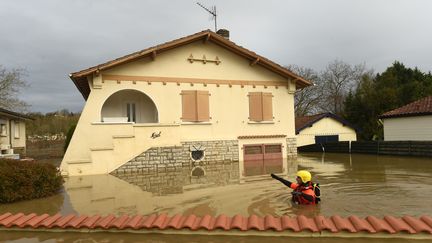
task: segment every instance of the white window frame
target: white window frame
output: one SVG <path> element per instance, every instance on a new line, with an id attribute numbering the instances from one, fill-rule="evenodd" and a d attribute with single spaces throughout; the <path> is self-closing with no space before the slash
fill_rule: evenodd
<path id="1" fill-rule="evenodd" d="M 14 121 L 14 137 L 15 139 L 19 139 L 20 137 L 20 122 L 18 121 Z"/>
<path id="2" fill-rule="evenodd" d="M 3 123 L 0 123 L 0 136 L 7 136 L 7 124 Z"/>

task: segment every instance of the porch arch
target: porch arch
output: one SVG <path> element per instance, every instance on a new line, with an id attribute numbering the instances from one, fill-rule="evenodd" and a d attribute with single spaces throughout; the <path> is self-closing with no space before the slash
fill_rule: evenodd
<path id="1" fill-rule="evenodd" d="M 125 122 L 148 123 L 158 123 L 158 111 L 156 106 L 152 99 L 147 95 L 140 91 L 129 89 L 118 91 L 110 95 L 103 104 L 101 112 L 101 118 L 102 122 Z"/>

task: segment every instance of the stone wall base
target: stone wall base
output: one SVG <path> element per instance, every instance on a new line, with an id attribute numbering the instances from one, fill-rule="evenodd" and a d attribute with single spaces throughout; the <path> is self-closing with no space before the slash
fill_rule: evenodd
<path id="1" fill-rule="evenodd" d="M 239 161 L 238 140 L 219 140 L 217 141 L 201 141 L 183 142 L 181 146 L 161 147 L 153 147 L 138 156 L 111 173 L 111 174 L 132 184 L 140 186 L 143 190 L 162 195 L 164 194 L 181 193 L 185 185 L 202 183 L 207 184 L 226 184 L 232 181 L 238 181 L 239 177 Z M 203 155 L 201 158 L 197 155 Z"/>

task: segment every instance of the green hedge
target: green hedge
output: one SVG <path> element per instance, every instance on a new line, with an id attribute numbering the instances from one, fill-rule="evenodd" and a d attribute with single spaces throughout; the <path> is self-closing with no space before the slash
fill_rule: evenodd
<path id="1" fill-rule="evenodd" d="M 44 197 L 53 195 L 59 192 L 63 183 L 63 179 L 57 170 L 56 167 L 50 164 L 25 161 L 10 160 L 0 159 L 0 203 L 8 203 L 18 201 Z"/>

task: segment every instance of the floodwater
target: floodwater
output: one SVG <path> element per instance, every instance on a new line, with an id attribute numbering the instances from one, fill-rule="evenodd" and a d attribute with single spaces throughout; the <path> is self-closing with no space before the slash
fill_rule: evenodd
<path id="1" fill-rule="evenodd" d="M 52 197 L 9 204 L 0 205 L 0 214 L 5 212 L 44 213 L 53 214 L 59 212 L 63 214 L 72 213 L 91 215 L 96 214 L 107 215 L 166 213 L 170 215 L 179 213 L 185 215 L 194 214 L 200 216 L 207 214 L 214 216 L 224 213 L 229 216 L 240 215 L 247 216 L 254 214 L 261 216 L 268 215 L 280 216 L 284 215 L 293 216 L 302 214 L 309 216 L 322 215 L 326 216 L 337 215 L 343 216 L 356 215 L 362 217 L 369 215 L 381 217 L 385 215 L 401 216 L 406 215 L 419 216 L 432 214 L 432 158 L 425 158 L 352 154 L 311 153 L 299 155 L 296 161 L 285 161 L 287 169 L 280 175 L 293 182 L 298 169 L 308 169 L 313 175 L 313 180 L 320 183 L 322 194 L 322 203 L 317 206 L 305 206 L 293 205 L 290 198 L 290 189 L 267 175 L 252 176 L 239 181 L 233 172 L 215 176 L 218 180 L 209 178 L 205 179 L 176 178 L 175 173 L 171 176 L 165 174 L 162 180 L 157 174 L 149 176 L 117 177 L 111 175 L 72 177 L 66 180 L 63 192 Z M 188 236 L 177 237 L 163 236 L 151 236 L 142 237 L 133 235 L 104 233 L 87 235 L 78 233 L 59 234 L 55 233 L 33 233 L 1 232 L 0 240 L 15 239 L 19 242 L 25 239 L 31 242 L 54 242 L 80 240 L 91 242 L 169 242 L 177 241 L 184 242 L 194 241 L 199 242 L 228 242 L 233 241 L 252 242 L 263 239 L 259 237 L 238 237 L 226 238 L 219 236 L 208 237 Z M 305 242 L 330 242 L 330 239 L 309 239 Z"/>

